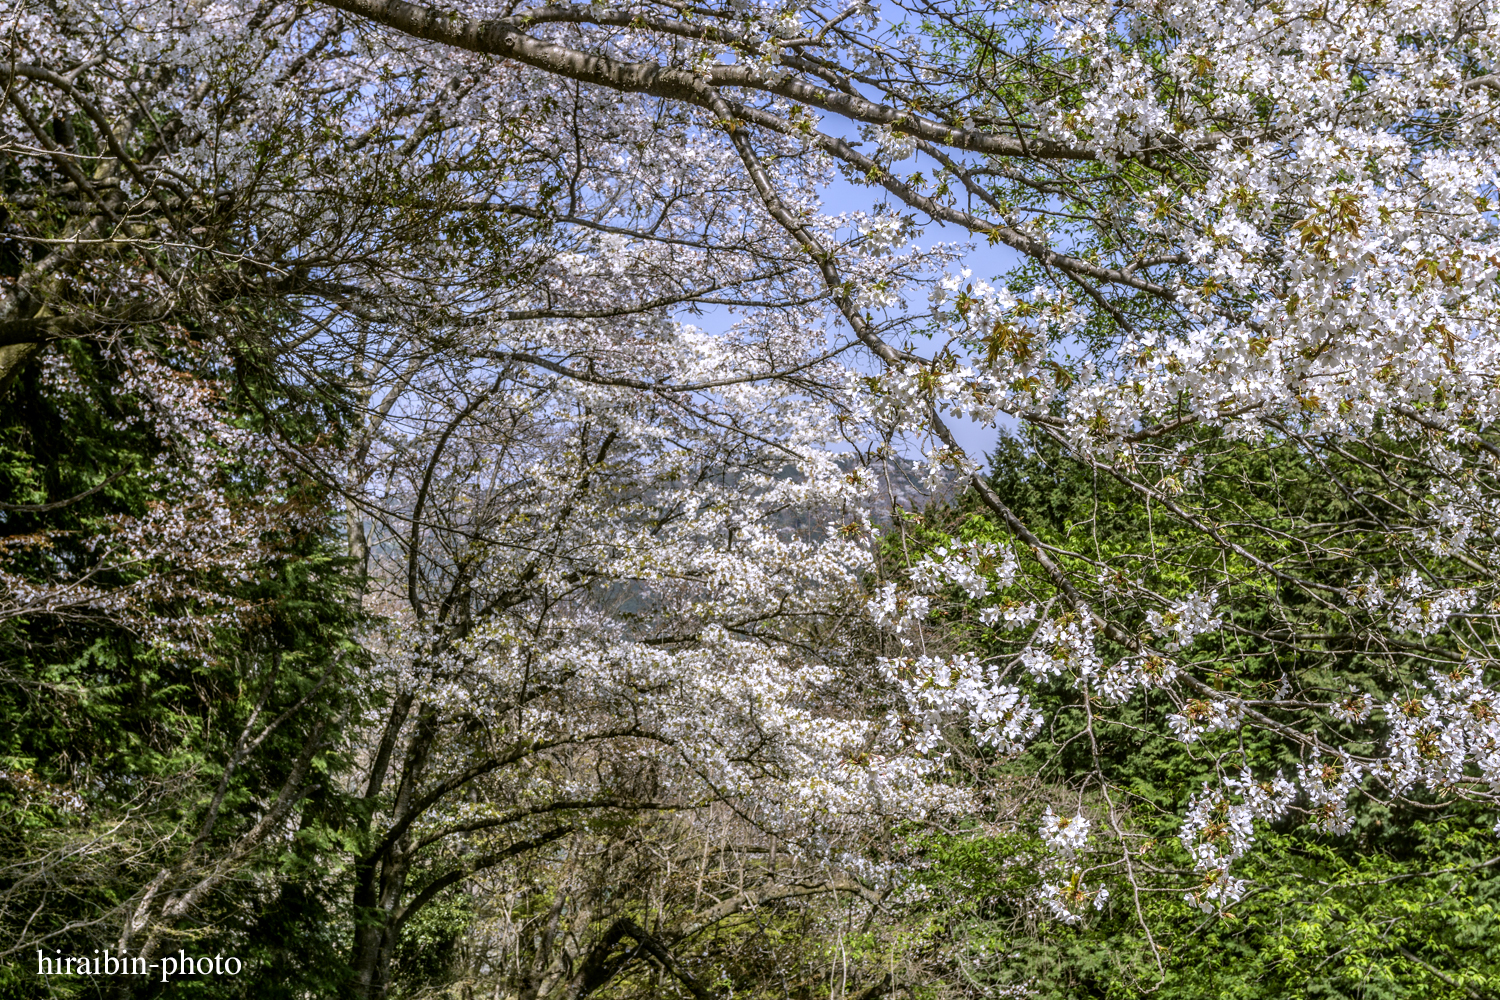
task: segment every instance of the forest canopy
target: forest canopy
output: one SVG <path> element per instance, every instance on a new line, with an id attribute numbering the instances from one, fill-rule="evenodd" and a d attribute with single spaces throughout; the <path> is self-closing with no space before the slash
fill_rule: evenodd
<path id="1" fill-rule="evenodd" d="M 1485 997 L 1500 995 L 1500 662 L 1500 432 L 1500 6 L 1396 0 L 1031 2 L 413 3 L 400 0 L 0 0 L 0 997 L 566 998 Z"/>

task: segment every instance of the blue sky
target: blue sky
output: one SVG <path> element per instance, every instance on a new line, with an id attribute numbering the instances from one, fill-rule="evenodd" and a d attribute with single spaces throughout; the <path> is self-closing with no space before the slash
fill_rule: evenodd
<path id="1" fill-rule="evenodd" d="M 1015 251 L 1003 245 L 991 245 L 985 240 L 974 241 L 966 231 L 956 226 L 933 222 L 916 242 L 919 246 L 927 247 L 940 242 L 967 244 L 970 248 L 965 255 L 965 264 L 973 273 L 973 278 L 996 282 L 1021 260 Z M 877 187 L 857 186 L 839 176 L 822 191 L 824 213 L 835 215 L 846 212 L 869 211 L 884 200 L 886 194 Z M 959 442 L 973 458 L 978 459 L 990 451 L 999 432 L 995 427 L 981 425 L 967 419 L 950 419 L 949 424 Z M 711 331 L 726 329 L 732 319 L 726 307 L 705 306 L 700 313 L 684 319 L 696 326 Z"/>

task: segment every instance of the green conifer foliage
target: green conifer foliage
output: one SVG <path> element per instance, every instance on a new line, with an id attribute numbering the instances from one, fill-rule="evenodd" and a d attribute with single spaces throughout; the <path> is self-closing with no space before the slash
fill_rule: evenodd
<path id="1" fill-rule="evenodd" d="M 328 499 L 296 471 L 223 457 L 212 476 L 230 501 L 276 514 L 255 542 L 255 558 L 239 566 L 203 566 L 166 548 L 113 562 L 87 578 L 102 600 L 20 610 L 0 620 L 0 839 L 0 935 L 13 950 L 0 965 L 0 997 L 148 996 L 161 988 L 151 977 L 36 976 L 37 956 L 117 954 L 123 926 L 138 920 L 127 954 L 154 937 L 156 953 L 239 957 L 243 973 L 201 980 L 183 995 L 285 997 L 333 987 L 340 974 L 325 852 L 343 799 L 334 775 L 343 752 L 340 730 L 360 705 L 349 681 L 359 661 L 352 638 L 358 616 L 324 518 Z M 163 437 L 131 390 L 116 345 L 77 339 L 46 347 L 21 367 L 0 408 L 0 522 L 5 573 L 40 587 L 87 574 L 97 555 L 91 543 L 165 502 L 151 468 L 181 442 Z M 298 417 L 285 395 L 272 394 L 245 360 L 215 359 L 182 338 L 163 336 L 149 347 L 185 380 L 210 380 L 220 389 L 214 406 L 226 423 L 251 429 L 281 415 L 283 432 L 298 433 Z M 152 620 L 192 622 L 201 615 L 202 626 L 151 635 Z M 175 914 L 169 904 L 206 882 L 213 888 Z M 257 836 L 256 824 L 273 813 L 275 829 Z"/>

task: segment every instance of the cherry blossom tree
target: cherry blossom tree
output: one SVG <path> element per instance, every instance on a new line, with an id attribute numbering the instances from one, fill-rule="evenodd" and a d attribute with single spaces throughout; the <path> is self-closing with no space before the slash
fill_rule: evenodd
<path id="1" fill-rule="evenodd" d="M 973 598 L 1028 585 L 1038 600 L 1004 597 L 983 619 L 1018 629 L 1020 650 L 994 659 L 909 657 L 891 670 L 916 670 L 910 699 L 937 721 L 969 713 L 982 738 L 1007 748 L 1033 731 L 1022 685 L 1069 677 L 1096 726 L 1108 725 L 1108 706 L 1155 690 L 1174 704 L 1177 740 L 1191 748 L 1212 731 L 1273 733 L 1299 761 L 1294 773 L 1217 748 L 1218 776 L 1189 807 L 1181 837 L 1203 880 L 1191 896 L 1216 912 L 1244 891 L 1231 870 L 1261 822 L 1276 822 L 1292 804 L 1332 834 L 1344 830 L 1348 796 L 1494 798 L 1497 737 L 1490 639 L 1495 446 L 1488 427 L 1494 389 L 1494 18 L 1484 6 L 1097 4 L 683 7 L 677 4 L 429 7 L 400 0 L 337 0 L 331 5 L 412 36 L 623 94 L 652 94 L 698 110 L 739 157 L 765 211 L 798 243 L 852 334 L 884 363 L 870 387 L 874 411 L 932 440 L 931 459 L 973 468 L 944 423 L 955 414 L 1020 420 L 1094 473 L 1127 487 L 1143 514 L 1192 532 L 1207 553 L 1171 582 L 1140 572 L 1141 560 L 1045 543 L 976 473 L 972 486 L 1012 537 L 1000 557 L 956 544 L 882 594 L 871 613 L 894 629 L 918 628 L 933 581 L 964 587 Z M 772 173 L 778 145 L 791 139 L 877 191 L 896 243 L 927 219 L 958 226 L 1019 253 L 1022 263 L 999 287 L 957 268 L 933 287 L 932 352 L 876 329 L 884 286 L 862 283 Z M 1303 509 L 1254 516 L 1222 506 L 1202 484 L 1231 471 L 1238 444 L 1296 451 L 1359 509 L 1332 524 Z M 1297 677 L 1269 690 L 1224 659 L 1195 655 L 1209 636 L 1339 660 L 1338 649 L 1358 650 L 1342 684 Z M 1276 624 L 1251 635 L 1238 614 L 1252 605 Z"/>
<path id="2" fill-rule="evenodd" d="M 866 513 L 872 480 L 826 449 L 862 408 L 818 321 L 828 292 L 774 219 L 755 209 L 735 152 L 702 143 L 703 122 L 651 97 L 622 101 L 539 73 L 490 73 L 487 59 L 356 30 L 339 14 L 299 7 L 169 4 L 79 10 L 15 7 L 9 92 L 19 209 L 11 214 L 7 372 L 54 361 L 66 341 L 120 345 L 130 377 L 179 388 L 164 426 L 194 470 L 158 508 L 176 534 L 154 541 L 151 586 L 181 590 L 185 569 L 217 552 L 185 522 L 183 502 L 216 504 L 200 487 L 232 458 L 317 475 L 341 496 L 348 544 L 363 587 L 373 667 L 343 696 L 354 713 L 344 806 L 301 766 L 242 840 L 218 854 L 196 841 L 119 906 L 119 944 L 150 957 L 269 842 L 326 822 L 349 848 L 350 965 L 360 995 L 385 996 L 402 928 L 442 894 L 511 861 L 634 816 L 731 804 L 744 835 L 816 856 L 801 873 L 772 865 L 755 899 L 866 890 L 826 863 L 830 844 L 851 829 L 928 811 L 948 794 L 931 782 L 940 763 L 903 753 L 883 720 L 849 699 L 861 667 L 835 626 L 855 613 L 873 529 Z M 267 407 L 243 454 L 224 455 L 228 432 L 201 405 L 218 387 L 162 367 L 154 331 L 170 325 L 292 403 L 356 408 L 311 440 Z M 664 941 L 621 925 L 584 960 L 564 949 L 529 988 L 572 992 L 647 954 L 693 984 Z M 130 618 L 130 591 L 92 585 L 97 574 L 55 581 L 47 604 L 14 580 L 18 615 L 83 609 L 133 627 L 160 627 L 151 609 Z M 929 269 L 930 254 L 897 254 L 832 220 L 816 224 L 873 283 Z M 789 141 L 771 175 L 811 197 L 827 167 Z M 745 310 L 730 332 L 711 336 L 671 314 L 705 306 Z M 741 892 L 713 897 L 689 925 L 708 928 L 753 902 Z M 257 563 L 256 527 L 235 524 L 227 571 Z M 305 757 L 331 748 L 336 734 L 313 729 Z"/>
<path id="3" fill-rule="evenodd" d="M 1171 745 L 1209 759 L 1212 779 L 1185 805 L 1179 839 L 1196 872 L 1181 892 L 1216 914 L 1246 891 L 1234 868 L 1264 825 L 1294 815 L 1338 835 L 1355 794 L 1433 805 L 1439 795 L 1493 803 L 1500 776 L 1490 640 L 1496 447 L 1488 423 L 1493 381 L 1494 17 L 1483 6 L 1275 4 L 546 5 L 337 0 L 313 6 L 162 2 L 77 8 L 21 2 L 7 7 L 6 152 L 19 183 L 8 214 L 0 378 L 65 338 L 118 338 L 169 319 L 272 373 L 289 397 L 353 399 L 361 415 L 317 450 L 272 434 L 266 449 L 334 485 L 371 613 L 368 736 L 354 768 L 353 967 L 361 995 L 384 996 L 403 925 L 448 889 L 621 817 L 728 806 L 746 816 L 745 834 L 885 887 L 901 875 L 820 849 L 856 827 L 969 809 L 975 790 L 950 781 L 950 751 L 1017 755 L 1048 725 L 1042 696 L 1068 691 L 1094 741 L 1136 704 L 1166 702 Z M 957 445 L 953 418 L 1020 422 L 1039 444 L 1124 494 L 1149 531 L 1145 553 L 1028 522 Z M 1037 903 L 1065 922 L 1139 896 L 1131 812 L 1103 765 L 1069 776 L 1080 802 L 1032 817 L 1057 875 Z M 874 476 L 855 465 L 900 438 L 921 443 L 933 477 L 957 468 L 1004 535 L 943 538 L 899 563 L 872 560 Z M 668 942 L 639 922 L 543 960 L 526 990 L 576 994 L 644 954 L 690 985 Z M 1340 516 L 1327 518 L 1245 463 L 1255 450 L 1294 457 L 1340 496 Z M 1010 249 L 1021 263 L 1001 279 L 921 236 L 935 222 Z M 835 178 L 871 190 L 865 212 L 824 216 L 816 194 Z M 933 614 L 962 605 L 985 632 L 940 630 Z M 704 307 L 739 311 L 726 332 L 691 324 Z M 1086 874 L 1079 862 L 1102 837 L 1115 859 Z M 859 651 L 866 627 L 881 630 L 879 655 Z M 1156 519 L 1176 553 L 1163 571 Z M 1281 682 L 1264 667 L 1301 656 Z"/>

